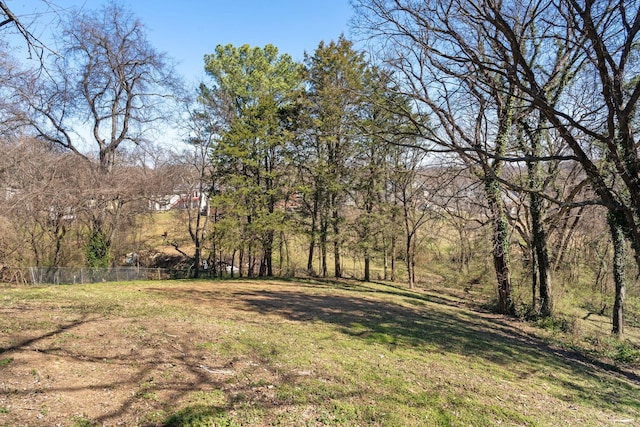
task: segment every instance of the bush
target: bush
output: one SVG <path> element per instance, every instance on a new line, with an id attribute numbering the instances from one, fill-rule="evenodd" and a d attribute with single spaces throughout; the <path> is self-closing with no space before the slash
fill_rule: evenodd
<path id="1" fill-rule="evenodd" d="M 90 239 L 85 248 L 87 260 L 87 267 L 93 267 L 104 268 L 109 267 L 111 261 L 110 250 L 110 244 L 104 232 L 100 231 L 93 231 Z"/>
<path id="2" fill-rule="evenodd" d="M 627 365 L 636 366 L 640 365 L 640 349 L 632 343 L 628 341 L 619 341 L 614 347 L 614 351 L 612 356 L 613 360 L 621 364 Z"/>
<path id="3" fill-rule="evenodd" d="M 537 326 L 550 332 L 556 333 L 558 332 L 565 333 L 569 333 L 573 331 L 574 323 L 565 317 L 553 316 L 549 317 L 541 317 L 535 322 Z"/>
<path id="4" fill-rule="evenodd" d="M 163 424 L 163 427 L 208 427 L 212 426 L 231 427 L 238 425 L 232 421 L 223 409 L 215 406 L 199 405 L 188 407 L 183 409 L 167 418 Z"/>

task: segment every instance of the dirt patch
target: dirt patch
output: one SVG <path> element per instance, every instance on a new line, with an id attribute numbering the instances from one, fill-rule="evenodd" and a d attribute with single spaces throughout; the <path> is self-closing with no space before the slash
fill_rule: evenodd
<path id="1" fill-rule="evenodd" d="M 156 425 L 177 407 L 199 395 L 220 390 L 226 397 L 240 393 L 253 399 L 268 400 L 270 392 L 268 388 L 247 386 L 247 377 L 255 383 L 274 383 L 273 373 L 261 367 L 260 360 L 249 354 L 241 358 L 217 354 L 213 351 L 219 338 L 229 332 L 219 325 L 202 322 L 194 324 L 190 320 L 131 318 L 92 314 L 77 315 L 72 308 L 51 307 L 47 304 L 33 302 L 20 307 L 0 308 L 0 316 L 5 319 L 0 340 L 0 425 L 49 425 L 54 426 L 81 425 L 91 419 L 97 425 L 112 426 Z M 229 312 L 234 309 L 223 300 L 216 301 L 216 310 Z"/>

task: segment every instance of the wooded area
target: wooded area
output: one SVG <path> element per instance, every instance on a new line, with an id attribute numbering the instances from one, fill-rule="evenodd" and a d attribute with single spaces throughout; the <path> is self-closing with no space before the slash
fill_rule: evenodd
<path id="1" fill-rule="evenodd" d="M 368 54 L 346 37 L 321 42 L 300 64 L 271 44 L 263 47 L 217 45 L 205 57 L 206 80 L 193 89 L 177 79 L 170 60 L 148 43 L 141 21 L 116 2 L 100 10 L 65 15 L 56 50 L 42 46 L 0 2 L 7 19 L 0 29 L 5 35 L 18 29 L 23 42 L 38 54 L 24 64 L 11 57 L 8 43 L 2 43 L 0 178 L 0 264 L 4 267 L 106 266 L 124 263 L 126 255 L 155 249 L 144 232 L 159 211 L 173 207 L 189 244 L 164 231 L 162 243 L 187 257 L 194 278 L 203 275 L 344 277 L 348 260 L 358 264 L 357 279 L 406 282 L 413 289 L 427 272 L 473 272 L 474 280 L 490 280 L 482 271 L 488 259 L 496 289 L 496 309 L 503 315 L 554 316 L 558 289 L 581 286 L 611 301 L 591 309 L 611 313 L 613 333 L 623 336 L 625 315 L 638 321 L 638 307 L 628 310 L 627 289 L 636 298 L 640 257 L 640 190 L 637 130 L 640 92 L 638 37 L 640 14 L 638 2 L 603 0 L 592 1 L 356 0 L 354 28 Z M 167 129 L 177 130 L 174 147 L 158 143 Z M 514 296 L 514 281 L 526 284 L 529 300 Z"/>

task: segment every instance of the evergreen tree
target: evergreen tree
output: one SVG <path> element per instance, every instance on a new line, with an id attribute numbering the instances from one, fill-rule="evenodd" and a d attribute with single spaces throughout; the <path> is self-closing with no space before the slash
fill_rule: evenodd
<path id="1" fill-rule="evenodd" d="M 352 43 L 342 36 L 338 41 L 327 43 L 321 42 L 313 55 L 306 58 L 308 86 L 307 112 L 309 119 L 309 129 L 306 136 L 306 149 L 303 158 L 307 165 L 309 175 L 306 198 L 311 218 L 309 257 L 308 267 L 311 268 L 315 245 L 319 244 L 321 260 L 321 276 L 327 276 L 327 246 L 331 239 L 333 243 L 334 277 L 342 277 L 341 252 L 343 243 L 342 228 L 344 220 L 343 211 L 347 198 L 347 191 L 351 175 L 350 165 L 353 160 L 354 146 L 360 133 L 361 111 L 363 104 L 362 92 L 364 87 L 367 64 L 363 54 L 354 50 Z"/>
<path id="2" fill-rule="evenodd" d="M 220 135 L 220 139 L 213 151 L 213 161 L 219 190 L 214 202 L 230 217 L 236 217 L 241 233 L 240 264 L 249 264 L 248 275 L 254 275 L 258 263 L 260 276 L 273 276 L 273 247 L 276 234 L 283 224 L 283 211 L 276 209 L 277 203 L 284 200 L 287 186 L 284 182 L 288 176 L 286 172 L 288 146 L 292 137 L 289 128 L 290 116 L 295 110 L 293 105 L 302 82 L 300 65 L 293 61 L 289 55 L 279 55 L 276 47 L 269 45 L 261 48 L 244 45 L 238 48 L 231 45 L 218 45 L 214 54 L 205 56 L 205 69 L 214 82 L 212 87 L 201 86 L 201 96 L 209 99 L 209 104 L 217 104 L 218 112 L 224 121 Z"/>

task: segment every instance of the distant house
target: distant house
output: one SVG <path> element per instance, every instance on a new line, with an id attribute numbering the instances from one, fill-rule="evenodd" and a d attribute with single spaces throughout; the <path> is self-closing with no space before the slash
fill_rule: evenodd
<path id="1" fill-rule="evenodd" d="M 50 221 L 54 222 L 58 222 L 63 220 L 66 221 L 70 221 L 75 219 L 75 210 L 71 207 L 65 207 L 61 209 L 56 209 L 53 207 L 49 207 L 48 211 Z"/>
<path id="2" fill-rule="evenodd" d="M 175 210 L 194 209 L 198 208 L 201 213 L 206 213 L 208 209 L 208 195 L 204 193 L 195 192 L 187 194 L 175 194 L 160 196 L 153 200 L 150 200 L 149 205 L 150 210 L 158 212 Z"/>

